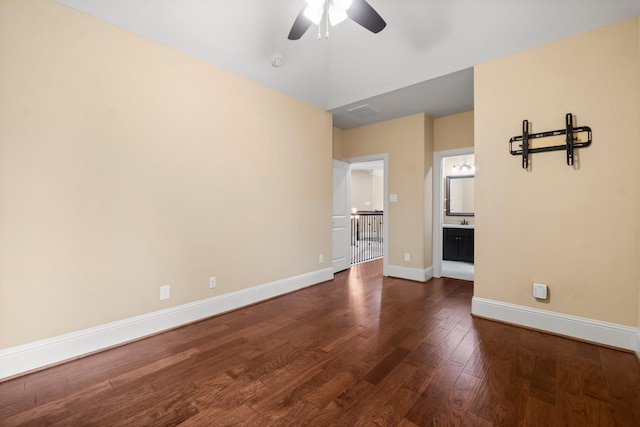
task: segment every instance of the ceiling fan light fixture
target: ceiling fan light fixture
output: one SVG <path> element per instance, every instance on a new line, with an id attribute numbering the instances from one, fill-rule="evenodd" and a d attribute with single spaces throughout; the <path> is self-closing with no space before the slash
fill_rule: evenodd
<path id="1" fill-rule="evenodd" d="M 335 4 L 333 4 L 329 9 L 329 19 L 332 26 L 334 26 L 344 21 L 347 17 L 347 15 L 346 10 Z"/>
<path id="2" fill-rule="evenodd" d="M 353 0 L 306 0 L 306 4 L 298 14 L 295 19 L 287 38 L 290 40 L 299 40 L 313 24 L 318 25 L 318 38 L 322 39 L 321 30 L 321 24 L 326 24 L 326 38 L 329 38 L 329 27 L 337 25 L 348 18 L 364 28 L 375 34 L 381 31 L 387 26 L 384 20 L 366 0 L 357 0 L 357 3 L 353 4 Z"/>
<path id="3" fill-rule="evenodd" d="M 323 13 L 324 11 L 322 5 L 319 7 L 309 5 L 309 6 L 305 8 L 304 15 L 305 16 L 316 25 L 319 25 L 322 19 Z"/>

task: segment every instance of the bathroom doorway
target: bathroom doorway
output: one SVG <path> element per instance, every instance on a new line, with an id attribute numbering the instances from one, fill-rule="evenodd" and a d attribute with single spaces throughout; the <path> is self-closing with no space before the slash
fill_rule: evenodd
<path id="1" fill-rule="evenodd" d="M 460 149 L 434 152 L 434 178 L 433 247 L 433 259 L 434 277 L 447 277 L 473 281 L 475 274 L 475 270 L 473 262 L 473 246 L 475 231 L 475 218 L 473 209 L 469 212 L 454 212 L 451 208 L 453 201 L 452 194 L 449 194 L 451 200 L 447 199 L 448 188 L 447 181 L 451 184 L 461 182 L 458 178 L 464 177 L 471 182 L 471 194 L 466 195 L 468 205 L 473 206 L 474 191 L 473 184 L 475 177 L 475 162 L 474 149 L 471 147 Z"/>

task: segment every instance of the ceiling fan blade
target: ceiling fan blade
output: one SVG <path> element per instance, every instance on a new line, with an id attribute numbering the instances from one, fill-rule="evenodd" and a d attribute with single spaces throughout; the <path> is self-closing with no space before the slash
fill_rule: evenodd
<path id="1" fill-rule="evenodd" d="M 351 6 L 347 11 L 347 15 L 354 21 L 363 27 L 374 33 L 378 33 L 385 28 L 386 24 L 384 20 L 366 0 L 354 0 Z"/>
<path id="2" fill-rule="evenodd" d="M 310 27 L 312 25 L 312 21 L 307 18 L 304 14 L 305 7 L 303 8 L 296 18 L 289 33 L 288 38 L 290 40 L 297 40 L 301 38 L 304 34 Z"/>

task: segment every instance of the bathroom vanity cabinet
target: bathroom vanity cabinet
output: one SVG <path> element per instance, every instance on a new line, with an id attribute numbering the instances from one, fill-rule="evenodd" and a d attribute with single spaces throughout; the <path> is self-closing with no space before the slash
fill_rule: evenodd
<path id="1" fill-rule="evenodd" d="M 474 228 L 469 228 L 445 227 L 443 230 L 443 260 L 474 262 Z"/>

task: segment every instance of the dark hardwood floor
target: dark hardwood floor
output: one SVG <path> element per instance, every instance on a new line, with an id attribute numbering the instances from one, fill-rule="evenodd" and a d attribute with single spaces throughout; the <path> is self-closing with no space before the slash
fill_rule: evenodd
<path id="1" fill-rule="evenodd" d="M 360 265 L 336 275 L 335 280 L 62 365 L 0 383 L 0 424 L 4 426 L 24 425 L 43 426 L 168 426 L 172 425 L 329 426 L 640 426 L 640 365 L 633 354 L 471 317 L 472 282 L 437 278 L 425 284 L 381 277 L 381 260 Z"/>

